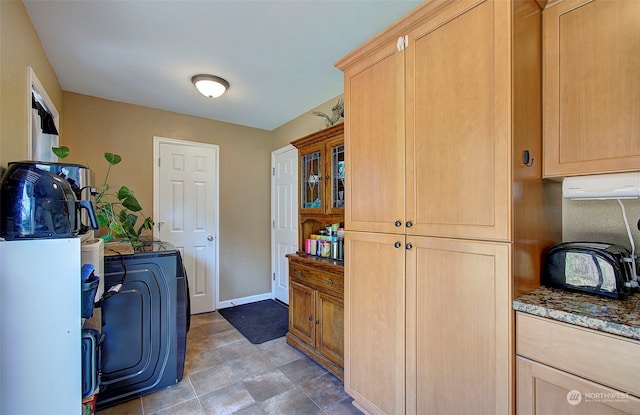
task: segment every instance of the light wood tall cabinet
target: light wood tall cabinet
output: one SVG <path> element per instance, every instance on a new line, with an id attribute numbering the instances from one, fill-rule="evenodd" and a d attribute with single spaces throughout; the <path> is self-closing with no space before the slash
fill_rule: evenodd
<path id="1" fill-rule="evenodd" d="M 541 180 L 541 9 L 536 1 L 431 1 L 424 4 L 335 64 L 345 73 L 346 236 L 345 281 L 345 390 L 355 398 L 354 403 L 369 414 L 511 414 L 514 408 L 514 369 L 512 300 L 514 292 L 538 285 L 542 250 L 560 240 L 560 186 Z M 531 159 L 526 164 L 523 156 L 526 149 Z"/>
<path id="2" fill-rule="evenodd" d="M 564 176 L 638 170 L 640 166 L 640 74 L 640 2 L 633 0 L 563 0 L 544 9 L 544 141 L 545 145 L 544 172 L 546 176 Z"/>
<path id="3" fill-rule="evenodd" d="M 494 53 L 495 42 L 504 39 L 494 39 L 494 25 L 501 25 L 506 33 L 508 21 L 499 21 L 490 2 L 454 2 L 442 12 L 430 11 L 431 17 L 405 30 L 409 45 L 399 52 L 395 41 L 387 42 L 370 55 L 356 61 L 339 63 L 347 66 L 344 91 L 350 100 L 347 116 L 347 152 L 357 150 L 356 154 L 348 155 L 347 174 L 353 184 L 347 188 L 348 206 L 344 215 L 352 230 L 368 230 L 385 232 L 508 240 L 509 233 L 507 180 L 509 176 L 508 149 L 508 112 L 504 106 L 495 106 L 496 101 L 508 101 L 509 83 L 493 81 L 510 78 L 508 56 Z M 432 203 L 445 199 L 448 203 Z M 434 2 L 421 9 L 427 10 Z M 449 174 L 455 168 L 456 174 Z"/>

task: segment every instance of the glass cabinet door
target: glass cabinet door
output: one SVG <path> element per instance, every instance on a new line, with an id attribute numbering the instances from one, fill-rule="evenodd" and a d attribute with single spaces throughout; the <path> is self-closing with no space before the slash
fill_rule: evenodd
<path id="1" fill-rule="evenodd" d="M 330 147 L 331 156 L 331 187 L 330 202 L 331 209 L 344 209 L 344 189 L 345 172 L 344 145 L 342 144 L 336 146 Z"/>
<path id="2" fill-rule="evenodd" d="M 301 156 L 301 169 L 302 173 L 301 188 L 302 201 L 301 208 L 304 209 L 322 209 L 323 176 L 322 169 L 322 162 L 321 151 L 319 150 Z"/>

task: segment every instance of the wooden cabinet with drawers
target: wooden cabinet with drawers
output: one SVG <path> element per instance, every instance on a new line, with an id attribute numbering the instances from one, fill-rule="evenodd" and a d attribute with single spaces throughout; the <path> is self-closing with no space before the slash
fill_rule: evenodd
<path id="1" fill-rule="evenodd" d="M 345 167 L 344 124 L 340 123 L 298 139 L 291 143 L 300 151 L 298 164 L 300 193 L 298 215 L 298 252 L 286 255 L 289 261 L 289 330 L 286 337 L 287 343 L 306 354 L 339 378 L 343 380 L 344 353 L 344 261 L 340 260 L 309 255 L 305 253 L 305 241 L 330 225 L 344 222 L 345 192 Z"/>
<path id="2" fill-rule="evenodd" d="M 289 276 L 290 280 L 289 291 L 289 331 L 286 337 L 286 342 L 302 351 L 339 378 L 343 379 L 344 329 L 344 296 L 344 282 L 341 265 L 337 265 L 326 259 L 301 256 L 302 255 L 288 255 L 289 261 Z"/>
<path id="3" fill-rule="evenodd" d="M 517 312 L 516 317 L 517 389 L 517 414 L 522 415 L 544 415 L 567 414 L 581 415 L 594 414 L 640 414 L 640 387 L 637 382 L 640 364 L 637 358 L 640 348 L 639 341 L 576 326 L 561 322 Z"/>

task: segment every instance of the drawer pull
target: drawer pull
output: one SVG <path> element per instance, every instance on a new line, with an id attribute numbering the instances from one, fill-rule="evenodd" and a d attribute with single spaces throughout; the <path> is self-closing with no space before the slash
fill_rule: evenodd
<path id="1" fill-rule="evenodd" d="M 330 287 L 331 286 L 333 285 L 333 281 L 330 279 L 328 279 L 327 283 Z"/>

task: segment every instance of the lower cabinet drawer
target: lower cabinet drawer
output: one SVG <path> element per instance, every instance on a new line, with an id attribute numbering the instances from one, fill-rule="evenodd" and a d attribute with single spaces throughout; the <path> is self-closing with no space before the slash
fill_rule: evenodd
<path id="1" fill-rule="evenodd" d="M 296 264 L 290 264 L 289 271 L 290 278 L 295 281 L 297 280 L 304 284 L 331 294 L 343 299 L 344 291 L 344 277 L 339 275 L 334 274 Z"/>
<path id="2" fill-rule="evenodd" d="M 640 397 L 640 341 L 625 338 L 539 317 L 517 312 L 516 317 L 516 351 L 518 355 L 611 388 Z"/>

